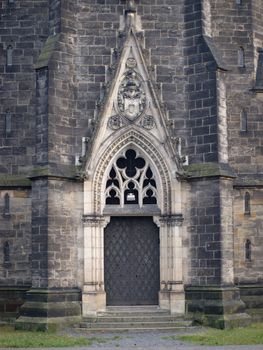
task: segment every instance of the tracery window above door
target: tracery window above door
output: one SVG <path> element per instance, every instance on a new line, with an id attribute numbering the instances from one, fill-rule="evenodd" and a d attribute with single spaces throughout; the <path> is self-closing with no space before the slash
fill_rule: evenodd
<path id="1" fill-rule="evenodd" d="M 119 205 L 122 207 L 133 204 L 141 206 L 145 205 L 152 205 L 157 204 L 157 190 L 155 177 L 148 162 L 143 158 L 133 149 L 128 149 L 123 155 L 117 158 L 112 167 L 109 173 L 106 184 L 106 205 Z"/>

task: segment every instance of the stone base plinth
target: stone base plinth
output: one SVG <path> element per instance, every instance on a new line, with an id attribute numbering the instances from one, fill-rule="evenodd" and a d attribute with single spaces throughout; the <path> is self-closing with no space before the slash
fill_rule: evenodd
<path id="1" fill-rule="evenodd" d="M 160 291 L 159 294 L 159 305 L 161 309 L 166 310 L 170 310 L 170 292 L 168 291 Z"/>
<path id="2" fill-rule="evenodd" d="M 97 313 L 106 311 L 106 293 L 104 292 L 83 292 L 82 299 L 82 313 L 83 317 L 96 317 Z"/>
<path id="3" fill-rule="evenodd" d="M 171 314 L 178 315 L 185 315 L 185 295 L 184 291 L 171 291 L 170 294 L 170 310 Z"/>
<path id="4" fill-rule="evenodd" d="M 245 306 L 240 297 L 239 289 L 234 287 L 217 287 L 213 286 L 207 287 L 186 287 L 186 312 L 189 317 L 193 318 L 194 321 L 201 324 L 221 329 L 245 326 L 251 323 L 251 318 L 245 311 Z"/>
<path id="5" fill-rule="evenodd" d="M 248 283 L 244 284 L 239 284 L 238 287 L 240 289 L 240 293 L 242 301 L 245 303 L 247 313 L 252 317 L 254 323 L 255 322 L 263 322 L 263 284 L 261 283 Z"/>
<path id="6" fill-rule="evenodd" d="M 31 330 L 39 330 L 44 331 L 53 328 L 57 328 L 62 323 L 72 323 L 81 319 L 81 302 L 80 304 L 81 297 L 80 290 L 76 289 L 31 289 L 26 294 L 26 301 L 20 310 L 19 317 L 16 321 L 15 325 L 16 329 Z"/>
<path id="7" fill-rule="evenodd" d="M 180 290 L 176 291 L 177 290 L 170 290 L 166 291 L 160 291 L 159 294 L 159 305 L 161 309 L 168 310 L 172 313 L 170 314 L 179 315 L 184 315 L 185 313 L 185 295 L 184 291 Z"/>
<path id="8" fill-rule="evenodd" d="M 22 286 L 22 287 L 17 286 L 11 287 L 7 287 L 1 286 L 0 289 L 0 317 L 1 323 L 13 323 L 14 321 L 17 317 L 18 316 L 20 307 L 24 304 L 26 296 L 26 292 L 31 288 L 29 287 Z"/>

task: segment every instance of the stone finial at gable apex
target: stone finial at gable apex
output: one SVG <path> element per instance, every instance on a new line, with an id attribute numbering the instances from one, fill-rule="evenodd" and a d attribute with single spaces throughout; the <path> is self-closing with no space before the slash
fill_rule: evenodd
<path id="1" fill-rule="evenodd" d="M 134 0 L 128 0 L 127 3 L 127 8 L 125 12 L 128 13 L 136 13 L 136 6 Z"/>
<path id="2" fill-rule="evenodd" d="M 122 34 L 122 36 L 125 32 L 129 32 L 132 28 L 134 31 L 134 33 L 142 33 L 141 19 L 139 15 L 137 13 L 137 9 L 136 5 L 135 0 L 127 0 L 126 3 L 126 8 L 124 9 L 124 13 L 120 17 L 120 34 Z"/>
<path id="3" fill-rule="evenodd" d="M 136 24 L 135 22 L 136 20 L 136 15 L 137 11 L 136 6 L 134 0 L 128 0 L 127 3 L 127 7 L 125 10 L 125 22 L 126 30 L 129 30 L 130 28 L 134 28 Z"/>

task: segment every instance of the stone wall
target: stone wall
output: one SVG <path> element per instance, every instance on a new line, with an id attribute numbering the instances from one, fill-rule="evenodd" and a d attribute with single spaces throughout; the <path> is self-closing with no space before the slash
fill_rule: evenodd
<path id="1" fill-rule="evenodd" d="M 252 2 L 243 0 L 241 5 L 237 5 L 234 1 L 222 1 L 219 6 L 216 1 L 211 0 L 205 11 L 205 24 L 214 40 L 228 71 L 221 78 L 226 89 L 226 101 L 228 157 L 229 163 L 236 172 L 237 176 L 235 181 L 234 202 L 233 210 L 234 214 L 235 277 L 237 282 L 248 282 L 253 283 L 260 282 L 262 267 L 262 263 L 258 252 L 263 249 L 262 234 L 260 227 L 263 218 L 263 214 L 260 208 L 262 193 L 261 187 L 263 178 L 262 169 L 263 160 L 262 137 L 263 125 L 262 121 L 263 107 L 262 93 L 254 88 L 256 84 L 255 78 L 258 64 L 258 48 L 262 47 L 262 21 L 259 19 L 263 1 Z M 245 260 L 245 243 L 247 239 L 251 240 L 255 260 L 249 262 Z M 251 215 L 244 214 L 244 197 L 246 192 L 251 193 Z M 244 64 L 240 66 L 239 57 L 239 51 L 241 47 L 244 51 Z M 246 119 L 245 123 L 242 127 L 242 118 Z"/>
<path id="2" fill-rule="evenodd" d="M 0 220 L 1 224 L 0 237 L 0 286 L 31 286 L 31 195 L 29 189 L 2 189 L 0 192 Z M 4 209 L 5 195 L 8 194 L 10 198 L 10 208 L 9 213 Z M 7 242 L 9 248 L 4 249 Z"/>
<path id="3" fill-rule="evenodd" d="M 34 66 L 44 42 L 48 34 L 48 0 L 34 1 L 25 1 L 19 0 L 10 5 L 7 1 L 2 1 L 0 7 L 1 12 L 0 37 L 0 71 L 1 75 L 0 84 L 1 93 L 0 112 L 1 117 L 0 124 L 0 164 L 0 173 L 16 174 L 22 172 L 26 174 L 31 167 L 34 160 L 35 146 L 35 137 L 34 133 L 35 127 L 35 73 Z M 11 115 L 11 130 L 7 135 L 5 131 L 5 115 L 9 111 Z M 12 46 L 12 65 L 7 66 L 7 47 Z"/>
<path id="4" fill-rule="evenodd" d="M 24 303 L 26 292 L 30 287 L 32 282 L 31 267 L 31 254 L 32 250 L 31 237 L 31 193 L 30 186 L 24 188 L 2 187 L 0 193 L 0 223 L 1 227 L 0 234 L 0 318 L 7 322 L 12 321 L 18 314 L 20 306 Z M 9 198 L 7 206 L 6 198 Z"/>
<path id="5" fill-rule="evenodd" d="M 0 174 L 32 176 L 32 193 L 29 186 L 20 188 L 18 183 L 11 188 L 4 188 L 0 198 L 2 204 L 6 193 L 10 194 L 10 215 L 1 216 L 0 261 L 0 285 L 25 286 L 31 284 L 30 261 L 32 257 L 32 279 L 34 288 L 73 288 L 82 286 L 83 273 L 82 184 L 77 181 L 75 165 L 82 153 L 82 137 L 91 139 L 98 124 L 98 117 L 106 94 L 113 79 L 125 35 L 122 24 L 127 4 L 125 0 L 26 0 L 17 0 L 12 4 L 1 2 L 2 16 L 0 26 L 0 82 L 1 86 L 0 115 Z M 142 31 L 138 36 L 143 48 L 148 68 L 169 120 L 172 135 L 182 137 L 183 153 L 187 155 L 191 166 L 221 163 L 229 163 L 236 173 L 234 196 L 234 217 L 235 277 L 237 283 L 260 283 L 262 268 L 262 209 L 263 154 L 262 135 L 263 93 L 254 87 L 259 55 L 256 47 L 262 47 L 261 0 L 243 0 L 240 6 L 235 1 L 197 0 L 143 0 L 137 2 L 137 23 Z M 232 224 L 231 209 L 232 173 L 223 171 L 226 180 L 222 180 L 222 166 L 210 171 L 198 169 L 202 174 L 195 177 L 186 172 L 185 179 L 190 181 L 185 187 L 190 193 L 183 196 L 189 199 L 185 222 L 184 245 L 190 244 L 189 255 L 184 250 L 184 266 L 190 260 L 189 275 L 185 278 L 189 284 L 198 286 L 231 283 L 231 254 Z M 246 216 L 243 211 L 244 195 L 247 190 L 251 195 L 251 214 Z M 248 238 L 252 245 L 252 261 L 244 261 L 244 243 Z M 10 264 L 3 265 L 3 246 L 8 241 L 10 249 Z M 246 128 L 242 124 L 242 116 L 247 117 Z M 12 62 L 8 64 L 7 49 Z M 31 196 L 32 200 L 32 226 L 31 221 Z M 31 250 L 31 225 L 32 229 L 32 255 Z"/>
<path id="6" fill-rule="evenodd" d="M 76 105 L 75 96 L 75 88 L 76 76 L 75 72 L 76 38 L 76 29 L 77 23 L 76 12 L 77 6 L 75 1 L 61 1 L 60 8 L 61 23 L 57 41 L 48 64 L 49 79 L 48 100 L 48 160 L 50 164 L 70 165 L 75 166 L 75 155 L 80 153 L 81 138 L 76 134 L 76 127 L 78 116 L 75 109 Z"/>
<path id="7" fill-rule="evenodd" d="M 188 129 L 187 140 L 187 153 L 189 156 L 189 163 L 215 162 L 218 160 L 217 114 L 216 85 L 216 71 L 217 65 L 215 60 L 202 35 L 201 1 L 186 1 L 184 9 L 184 47 L 183 51 L 184 61 L 184 71 L 187 84 L 185 87 L 185 96 L 187 103 L 185 107 L 186 115 L 186 119 L 184 127 Z"/>
<path id="8" fill-rule="evenodd" d="M 258 20 L 259 2 L 255 2 L 252 8 L 250 1 L 242 1 L 242 5 L 238 5 L 231 1 L 224 1 L 223 6 L 218 7 L 217 3 L 211 0 L 211 20 L 212 26 L 211 35 L 216 43 L 228 71 L 225 75 L 225 84 L 227 93 L 226 100 L 228 123 L 229 162 L 241 177 L 247 174 L 262 174 L 262 151 L 261 147 L 262 129 L 261 116 L 263 111 L 263 107 L 261 94 L 253 92 L 255 81 L 255 74 L 258 62 L 255 46 L 263 46 L 259 39 L 261 26 Z M 241 120 L 242 110 L 247 114 L 247 130 L 241 130 Z M 244 50 L 244 64 L 242 68 L 238 62 L 238 52 L 241 46 Z"/>
<path id="9" fill-rule="evenodd" d="M 262 249 L 263 245 L 263 222 L 262 218 L 263 212 L 263 189 L 251 188 L 247 189 L 241 188 L 235 190 L 234 201 L 234 228 L 235 243 L 234 247 L 235 257 L 235 277 L 237 283 L 263 283 L 263 279 L 262 275 L 263 265 Z M 250 213 L 245 213 L 245 207 L 244 200 L 246 191 L 251 195 Z M 251 244 L 251 259 L 246 258 L 246 248 L 245 248 L 247 240 L 250 240 Z"/>

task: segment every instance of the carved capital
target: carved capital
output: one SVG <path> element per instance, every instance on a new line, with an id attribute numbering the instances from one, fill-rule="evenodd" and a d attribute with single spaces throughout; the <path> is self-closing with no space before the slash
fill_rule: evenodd
<path id="1" fill-rule="evenodd" d="M 166 226 L 181 226 L 184 219 L 183 218 L 182 214 L 173 214 L 175 215 L 171 215 L 163 216 L 159 217 L 158 222 L 159 220 L 159 227 Z"/>
<path id="2" fill-rule="evenodd" d="M 82 220 L 85 226 L 96 227 L 101 227 L 105 228 L 109 222 L 110 221 L 110 217 L 101 216 L 91 215 L 83 215 Z"/>
<path id="3" fill-rule="evenodd" d="M 179 280 L 181 281 L 168 281 L 167 283 L 171 285 L 182 285 L 183 283 L 183 281 Z"/>
<path id="4" fill-rule="evenodd" d="M 169 291 L 169 292 L 178 290 L 182 288 L 183 288 L 183 281 L 172 281 L 168 280 L 170 281 L 161 281 L 161 290 L 164 291 Z"/>

